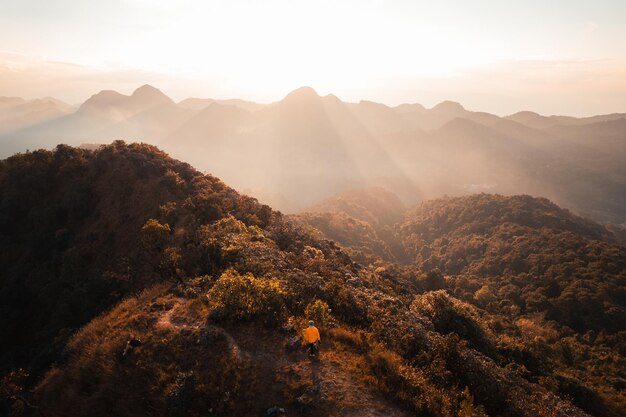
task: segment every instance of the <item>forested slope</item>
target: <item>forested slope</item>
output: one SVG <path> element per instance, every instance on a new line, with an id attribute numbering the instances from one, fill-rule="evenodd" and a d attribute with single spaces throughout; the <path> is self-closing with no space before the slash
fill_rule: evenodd
<path id="1" fill-rule="evenodd" d="M 623 251 L 602 227 L 565 214 L 546 202 L 537 224 L 514 220 L 519 217 L 504 197 L 480 196 L 473 206 L 479 208 L 484 200 L 502 201 L 499 217 L 478 209 L 475 216 L 450 222 L 462 200 L 428 204 L 389 229 L 389 238 L 401 242 L 406 262 L 400 264 L 381 259 L 358 263 L 334 242 L 322 238 L 317 230 L 289 222 L 282 215 L 149 146 L 118 142 L 90 151 L 62 146 L 51 152 L 39 151 L 11 157 L 0 164 L 1 278 L 2 322 L 0 409 L 4 415 L 87 416 L 263 415 L 273 405 L 285 407 L 289 416 L 327 415 L 524 416 L 618 416 L 624 413 L 623 328 L 603 322 L 610 314 L 622 315 Z M 549 309 L 535 308 L 512 299 L 518 290 L 490 289 L 498 276 L 524 288 L 523 272 L 516 264 L 483 270 L 478 258 L 446 264 L 445 236 L 458 238 L 470 218 L 487 226 L 467 229 L 487 240 L 500 236 L 500 229 L 523 227 L 591 244 L 587 263 L 566 265 L 567 277 L 556 284 L 584 281 L 589 285 L 606 281 L 614 299 L 600 298 L 609 307 L 592 308 L 580 323 L 570 317 L 551 317 Z M 322 350 L 319 362 L 309 360 L 288 344 L 311 317 L 322 330 Z M 558 252 L 546 268 L 552 268 L 584 252 Z M 131 334 L 143 342 L 127 356 L 120 355 Z M 606 275 L 593 282 L 592 275 L 604 269 Z M 480 297 L 484 284 L 493 300 Z"/>

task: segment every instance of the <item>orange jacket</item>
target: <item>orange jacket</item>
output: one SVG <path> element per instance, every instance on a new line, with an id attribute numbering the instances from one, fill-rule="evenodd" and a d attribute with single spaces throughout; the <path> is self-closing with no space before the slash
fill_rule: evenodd
<path id="1" fill-rule="evenodd" d="M 320 340 L 321 340 L 319 331 L 316 327 L 312 326 L 313 327 L 308 327 L 304 332 L 304 338 L 305 342 L 310 343 L 314 343 Z"/>

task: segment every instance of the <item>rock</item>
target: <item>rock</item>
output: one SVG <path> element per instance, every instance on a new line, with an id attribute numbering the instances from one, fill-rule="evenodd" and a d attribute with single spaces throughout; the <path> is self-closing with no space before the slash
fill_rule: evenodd
<path id="1" fill-rule="evenodd" d="M 291 323 L 285 323 L 281 328 L 283 332 L 290 333 L 294 331 L 295 331 L 295 326 Z"/>
<path id="2" fill-rule="evenodd" d="M 294 336 L 290 338 L 289 338 L 287 342 L 286 347 L 288 351 L 294 351 L 300 348 L 301 346 L 302 337 L 300 336 Z"/>
<path id="3" fill-rule="evenodd" d="M 300 396 L 296 398 L 296 403 L 298 403 L 300 405 L 308 405 L 312 403 L 313 402 L 313 398 L 309 395 L 305 393 Z"/>
<path id="4" fill-rule="evenodd" d="M 161 311 L 165 309 L 165 304 L 154 302 L 150 307 L 150 311 Z"/>
<path id="5" fill-rule="evenodd" d="M 266 416 L 270 417 L 274 417 L 285 416 L 286 410 L 282 407 L 274 406 L 266 410 Z"/>
<path id="6" fill-rule="evenodd" d="M 346 281 L 346 283 L 356 287 L 360 286 L 364 286 L 363 285 L 362 281 L 358 278 L 356 277 L 352 277 Z"/>

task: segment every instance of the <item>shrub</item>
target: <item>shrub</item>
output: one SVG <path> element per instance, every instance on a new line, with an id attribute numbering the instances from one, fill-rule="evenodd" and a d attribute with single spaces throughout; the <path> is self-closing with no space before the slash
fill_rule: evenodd
<path id="1" fill-rule="evenodd" d="M 4 416 L 19 416 L 24 415 L 25 412 L 30 406 L 25 398 L 25 391 L 24 386 L 29 376 L 27 372 L 22 369 L 12 371 L 0 379 L 0 414 Z"/>
<path id="2" fill-rule="evenodd" d="M 444 334 L 455 333 L 468 341 L 472 347 L 479 350 L 484 353 L 491 353 L 493 347 L 480 322 L 480 319 L 469 306 L 450 296 L 445 291 L 441 290 L 440 291 L 430 292 L 415 298 L 411 306 L 411 310 L 419 316 L 425 317 L 431 321 L 437 331 Z"/>
<path id="3" fill-rule="evenodd" d="M 458 414 L 457 412 L 458 417 L 486 417 L 486 414 L 482 405 L 474 406 L 474 398 L 470 391 L 468 387 L 466 386 L 462 394 L 461 403 L 460 401 L 459 407 Z"/>
<path id="4" fill-rule="evenodd" d="M 329 324 L 332 319 L 331 314 L 331 310 L 326 302 L 317 299 L 308 304 L 305 310 L 305 316 L 310 320 L 314 321 L 316 325 L 323 327 Z"/>
<path id="5" fill-rule="evenodd" d="M 144 225 L 141 230 L 141 242 L 147 250 L 161 250 L 165 244 L 171 231 L 169 224 L 161 224 L 157 219 L 149 219 Z"/>
<path id="6" fill-rule="evenodd" d="M 223 273 L 207 294 L 212 317 L 216 318 L 220 317 L 231 320 L 251 320 L 258 317 L 263 318 L 268 324 L 277 322 L 284 312 L 284 291 L 279 280 L 275 278 L 265 279 L 259 279 L 248 273 L 242 276 L 232 268 Z"/>
<path id="7" fill-rule="evenodd" d="M 422 285 L 426 291 L 434 291 L 446 288 L 446 283 L 442 273 L 439 269 L 433 269 L 426 274 L 421 281 Z"/>
<path id="8" fill-rule="evenodd" d="M 365 352 L 369 346 L 366 333 L 362 331 L 354 332 L 342 327 L 338 327 L 332 329 L 329 333 L 332 338 L 341 343 L 359 352 Z"/>
<path id="9" fill-rule="evenodd" d="M 379 344 L 375 344 L 371 348 L 366 357 L 369 370 L 379 385 L 379 389 L 403 402 L 419 415 L 426 416 L 452 416 L 452 402 L 447 393 L 439 390 L 428 381 L 420 370 L 406 365 L 400 356 Z"/>

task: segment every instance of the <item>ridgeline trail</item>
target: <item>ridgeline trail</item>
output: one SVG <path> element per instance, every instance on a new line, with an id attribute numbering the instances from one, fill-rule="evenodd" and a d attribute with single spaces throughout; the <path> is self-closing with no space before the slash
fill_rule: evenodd
<path id="1" fill-rule="evenodd" d="M 230 355 L 238 365 L 251 371 L 256 377 L 248 388 L 255 392 L 255 396 L 269 408 L 275 405 L 287 408 L 286 416 L 317 416 L 402 417 L 411 415 L 382 396 L 374 386 L 369 386 L 351 374 L 348 366 L 355 361 L 355 355 L 345 352 L 333 350 L 331 343 L 327 340 L 317 359 L 311 359 L 305 354 L 304 349 L 289 353 L 284 346 L 289 336 L 251 325 L 234 327 L 203 323 L 201 319 L 185 316 L 189 300 L 182 298 L 171 298 L 158 316 L 155 323 L 155 330 L 178 333 L 185 331 L 194 333 L 210 332 L 222 335 L 227 342 Z"/>

